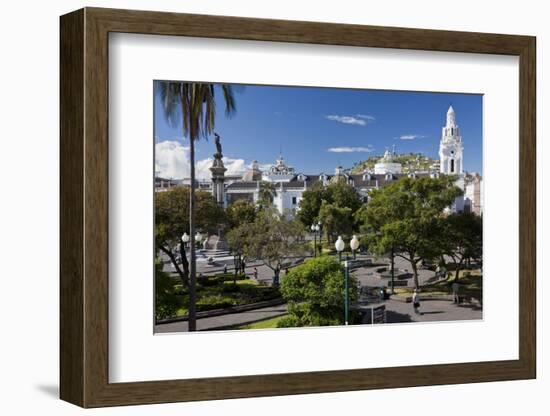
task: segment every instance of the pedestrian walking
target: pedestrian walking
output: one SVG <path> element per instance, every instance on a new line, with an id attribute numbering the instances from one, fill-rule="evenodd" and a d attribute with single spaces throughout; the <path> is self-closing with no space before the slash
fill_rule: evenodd
<path id="1" fill-rule="evenodd" d="M 420 309 L 420 297 L 416 288 L 415 288 L 413 292 L 412 301 L 415 314 L 419 315 L 423 315 L 422 314 L 419 309 Z"/>
<path id="2" fill-rule="evenodd" d="M 227 264 L 224 265 L 223 273 L 226 274 L 227 274 Z"/>
<path id="3" fill-rule="evenodd" d="M 460 303 L 459 292 L 460 287 L 459 283 L 455 280 L 451 285 L 453 297 L 453 303 L 458 304 Z"/>
<path id="4" fill-rule="evenodd" d="M 253 272 L 254 279 L 257 280 L 258 278 L 258 271 L 256 267 L 254 267 Z"/>

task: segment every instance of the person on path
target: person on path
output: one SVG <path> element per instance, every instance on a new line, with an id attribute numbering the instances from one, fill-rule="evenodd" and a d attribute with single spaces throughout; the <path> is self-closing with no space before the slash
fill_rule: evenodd
<path id="1" fill-rule="evenodd" d="M 459 283 L 455 280 L 451 285 L 453 297 L 453 303 L 458 304 L 460 303 L 459 292 L 460 287 Z"/>
<path id="2" fill-rule="evenodd" d="M 416 288 L 415 288 L 413 292 L 412 301 L 415 314 L 419 315 L 423 315 L 422 314 L 419 309 L 420 307 L 420 297 Z"/>
<path id="3" fill-rule="evenodd" d="M 253 271 L 253 275 L 255 280 L 258 280 L 258 271 L 256 267 L 254 267 Z"/>
<path id="4" fill-rule="evenodd" d="M 224 265 L 223 273 L 226 274 L 227 274 L 227 264 Z"/>

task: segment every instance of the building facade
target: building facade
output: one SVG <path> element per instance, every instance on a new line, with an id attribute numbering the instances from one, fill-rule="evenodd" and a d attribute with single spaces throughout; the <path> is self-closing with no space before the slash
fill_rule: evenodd
<path id="1" fill-rule="evenodd" d="M 374 189 L 378 189 L 405 176 L 413 178 L 424 177 L 437 177 L 441 175 L 452 175 L 456 177 L 455 183 L 465 194 L 458 198 L 448 210 L 452 212 L 471 212 L 481 215 L 483 208 L 483 182 L 480 174 L 465 174 L 463 168 L 463 144 L 454 109 L 451 105 L 447 112 L 446 123 L 442 130 L 442 135 L 439 148 L 439 161 L 435 163 L 426 171 L 410 171 L 403 174 L 401 164 L 395 160 L 395 149 L 387 150 L 371 171 L 368 169 L 359 174 L 351 174 L 340 166 L 336 168 L 333 174 L 323 173 L 298 173 L 294 167 L 287 165 L 281 154 L 267 171 L 261 171 L 257 161 L 252 162 L 248 170 L 241 175 L 224 176 L 225 169 L 221 158 L 215 158 L 211 169 L 212 173 L 211 180 L 197 181 L 197 189 L 211 192 L 221 206 L 226 207 L 238 200 L 245 199 L 257 204 L 263 182 L 271 183 L 275 190 L 274 205 L 280 213 L 292 217 L 299 209 L 303 193 L 317 184 L 324 186 L 336 181 L 343 181 L 352 186 L 364 201 L 368 202 L 369 193 Z M 189 185 L 189 180 L 184 180 L 180 183 Z M 158 183 L 166 183 L 165 179 Z"/>

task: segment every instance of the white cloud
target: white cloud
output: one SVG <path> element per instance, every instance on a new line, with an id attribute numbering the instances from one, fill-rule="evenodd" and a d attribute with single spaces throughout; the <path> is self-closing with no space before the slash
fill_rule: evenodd
<path id="1" fill-rule="evenodd" d="M 369 145 L 368 147 L 332 147 L 327 149 L 328 152 L 337 153 L 346 153 L 365 152 L 370 152 L 374 151 L 374 147 L 373 147 Z"/>
<path id="2" fill-rule="evenodd" d="M 334 121 L 345 124 L 354 125 L 364 126 L 374 121 L 375 119 L 373 116 L 361 114 L 358 114 L 353 116 L 333 115 L 328 115 L 324 117 L 329 120 Z"/>
<path id="3" fill-rule="evenodd" d="M 399 138 L 399 139 L 404 140 L 414 140 L 420 138 L 424 138 L 428 136 L 416 134 L 407 134 L 405 135 L 401 135 Z"/>
<path id="4" fill-rule="evenodd" d="M 189 176 L 189 148 L 176 141 L 166 140 L 155 144 L 155 171 L 156 175 L 165 178 L 181 179 L 185 177 Z"/>
<path id="5" fill-rule="evenodd" d="M 155 144 L 155 171 L 158 176 L 166 178 L 181 179 L 190 177 L 190 168 L 189 147 L 185 147 L 179 142 L 170 140 L 166 140 Z M 223 159 L 224 164 L 227 169 L 226 174 L 229 175 L 241 174 L 246 170 L 247 166 L 244 159 L 236 159 L 225 157 Z M 212 176 L 209 169 L 212 165 L 213 157 L 196 161 L 195 166 L 196 179 L 208 179 Z"/>
<path id="6" fill-rule="evenodd" d="M 370 115 L 358 114 L 357 113 L 356 117 L 367 120 L 367 122 L 371 122 L 375 121 L 375 117 Z"/>

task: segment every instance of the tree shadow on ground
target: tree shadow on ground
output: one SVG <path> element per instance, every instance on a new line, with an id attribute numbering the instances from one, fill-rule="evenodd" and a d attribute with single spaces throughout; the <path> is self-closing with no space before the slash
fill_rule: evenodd
<path id="1" fill-rule="evenodd" d="M 456 306 L 462 308 L 467 308 L 472 310 L 475 311 L 479 311 L 483 309 L 482 306 L 474 304 L 460 304 Z"/>
<path id="2" fill-rule="evenodd" d="M 411 314 L 406 314 L 395 312 L 396 311 L 387 310 L 386 313 L 386 322 L 389 323 L 399 323 L 410 322 L 414 322 L 411 318 Z"/>

